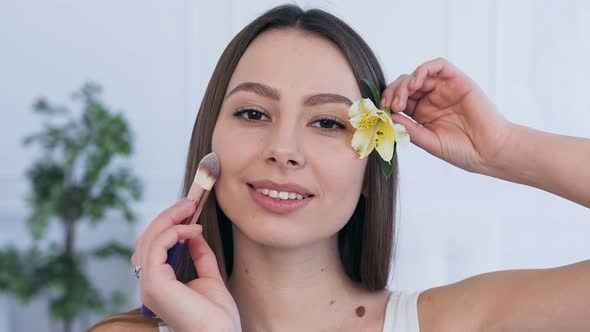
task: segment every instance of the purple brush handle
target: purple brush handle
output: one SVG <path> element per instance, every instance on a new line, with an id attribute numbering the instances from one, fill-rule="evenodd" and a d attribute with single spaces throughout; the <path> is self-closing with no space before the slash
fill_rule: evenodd
<path id="1" fill-rule="evenodd" d="M 166 263 L 168 263 L 176 271 L 182 257 L 187 247 L 186 245 L 179 242 L 177 242 L 173 247 L 168 250 L 168 255 Z M 149 318 L 153 318 L 157 315 L 148 308 L 144 305 L 142 305 L 141 310 L 143 316 Z"/>

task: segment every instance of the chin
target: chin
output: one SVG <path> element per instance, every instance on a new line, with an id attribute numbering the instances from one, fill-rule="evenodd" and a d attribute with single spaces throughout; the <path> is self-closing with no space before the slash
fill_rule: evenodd
<path id="1" fill-rule="evenodd" d="M 312 246 L 337 236 L 338 232 L 344 225 L 336 225 L 318 224 L 317 219 L 306 218 L 293 221 L 280 220 L 267 216 L 260 216 L 256 219 L 244 220 L 238 220 L 234 224 L 234 241 L 236 241 L 236 235 L 243 237 L 243 240 L 250 241 L 260 245 L 278 249 L 290 250 Z"/>
<path id="2" fill-rule="evenodd" d="M 288 221 L 281 222 L 275 218 L 261 216 L 255 219 L 248 220 L 244 223 L 239 221 L 234 223 L 234 232 L 239 231 L 243 237 L 258 244 L 275 248 L 292 249 L 303 246 L 311 242 L 316 241 L 318 235 L 309 231 L 309 228 L 302 224 L 294 225 Z M 235 233 L 234 238 L 235 241 Z"/>

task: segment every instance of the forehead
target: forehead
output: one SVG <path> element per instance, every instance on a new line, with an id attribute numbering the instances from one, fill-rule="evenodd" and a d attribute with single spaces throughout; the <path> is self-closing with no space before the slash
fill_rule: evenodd
<path id="1" fill-rule="evenodd" d="M 271 86 L 279 90 L 284 95 L 304 95 L 314 93 L 335 93 L 343 95 L 354 101 L 360 99 L 361 96 L 351 67 L 341 50 L 332 42 L 318 35 L 294 29 L 273 29 L 262 33 L 254 39 L 241 58 L 233 74 L 228 86 L 228 92 L 242 82 L 260 82 Z"/>

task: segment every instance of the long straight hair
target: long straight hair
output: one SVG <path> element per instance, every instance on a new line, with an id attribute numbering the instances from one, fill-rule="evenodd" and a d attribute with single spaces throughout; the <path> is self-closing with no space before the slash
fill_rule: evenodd
<path id="1" fill-rule="evenodd" d="M 253 40 L 263 32 L 272 29 L 297 29 L 320 36 L 332 42 L 341 50 L 351 66 L 363 98 L 368 98 L 372 93 L 362 82 L 363 78 L 372 81 L 382 92 L 386 85 L 382 70 L 372 50 L 354 30 L 340 19 L 324 11 L 316 9 L 305 11 L 294 5 L 284 5 L 273 8 L 261 15 L 243 29 L 234 37 L 221 55 L 207 87 L 193 129 L 188 153 L 182 194 L 186 197 L 201 158 L 210 153 L 214 127 L 231 77 L 240 59 Z M 383 177 L 378 158 L 372 153 L 369 157 L 363 183 L 363 190 L 368 196 L 361 195 L 351 218 L 338 234 L 339 255 L 344 269 L 349 278 L 370 291 L 381 290 L 387 286 L 393 251 L 398 170 L 397 156 L 392 160 L 393 174 L 388 180 Z M 233 263 L 232 223 L 222 211 L 216 201 L 213 187 L 212 193 L 204 207 L 199 221 L 203 228 L 203 235 L 215 254 L 223 278 L 226 283 L 231 275 Z M 189 253 L 183 257 L 177 272 L 177 279 L 185 283 L 199 277 Z M 118 317 L 136 317 L 139 311 L 135 310 Z"/>

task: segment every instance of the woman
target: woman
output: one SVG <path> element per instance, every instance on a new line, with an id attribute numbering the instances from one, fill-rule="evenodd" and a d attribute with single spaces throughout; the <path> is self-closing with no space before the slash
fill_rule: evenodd
<path id="1" fill-rule="evenodd" d="M 387 179 L 382 175 L 377 153 L 360 160 L 351 143 L 354 131 L 348 119 L 350 103 L 370 95 L 361 79 L 372 81 L 383 91 L 382 106 L 393 109 L 392 120 L 406 127 L 413 143 L 436 156 L 466 170 L 536 187 L 590 207 L 589 140 L 544 133 L 510 123 L 499 114 L 473 81 L 443 58 L 427 62 L 386 86 L 381 67 L 365 42 L 343 22 L 320 10 L 303 11 L 295 6 L 280 6 L 262 15 L 241 31 L 226 48 L 209 82 L 194 128 L 188 156 L 184 190 L 187 194 L 199 160 L 212 150 L 218 154 L 222 170 L 200 220 L 202 226 L 176 225 L 193 213 L 196 205 L 185 198 L 160 214 L 138 239 L 132 264 L 144 266 L 139 275 L 142 301 L 175 331 L 580 331 L 590 327 L 590 310 L 586 300 L 590 297 L 590 261 L 547 270 L 503 271 L 476 276 L 457 283 L 409 294 L 387 290 L 393 241 L 398 159 L 393 159 L 393 176 Z M 257 188 L 305 194 L 306 205 L 294 210 L 268 209 L 252 198 Z M 94 331 L 156 331 L 158 326 L 135 311 L 109 318 L 90 329 Z M 177 277 L 165 262 L 167 249 L 181 239 L 190 239 L 190 253 Z"/>

